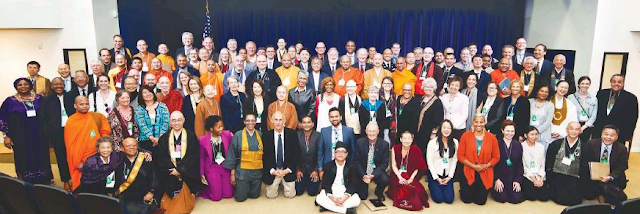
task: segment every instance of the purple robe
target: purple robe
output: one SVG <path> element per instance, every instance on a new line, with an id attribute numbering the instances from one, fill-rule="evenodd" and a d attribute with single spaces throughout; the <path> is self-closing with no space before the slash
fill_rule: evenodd
<path id="1" fill-rule="evenodd" d="M 233 197 L 233 186 L 231 185 L 230 178 L 231 174 L 230 170 L 223 167 L 223 163 L 218 164 L 214 161 L 214 157 L 211 139 L 211 132 L 206 132 L 208 133 L 200 137 L 199 136 L 200 152 L 200 173 L 205 176 L 209 185 L 198 195 L 201 197 L 215 201 L 219 201 L 223 198 L 229 198 Z M 224 157 L 226 157 L 230 146 L 233 134 L 226 130 L 221 133 L 221 139 L 224 150 Z"/>

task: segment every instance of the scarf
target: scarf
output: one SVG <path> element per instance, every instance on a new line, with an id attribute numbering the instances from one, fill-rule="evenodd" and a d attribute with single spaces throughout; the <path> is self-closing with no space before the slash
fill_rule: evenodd
<path id="1" fill-rule="evenodd" d="M 568 143 L 565 137 L 562 145 L 559 150 L 555 158 L 553 168 L 553 172 L 557 173 L 571 176 L 579 178 L 580 157 L 581 149 L 581 143 L 579 138 L 576 143 L 576 148 L 574 154 L 574 159 L 569 166 L 562 163 L 562 160 L 567 157 L 566 153 L 568 149 Z"/>
<path id="2" fill-rule="evenodd" d="M 187 150 L 187 134 L 185 129 L 183 128 L 182 127 L 180 136 L 181 140 L 181 156 L 180 154 L 181 159 L 184 158 L 185 155 Z M 173 130 L 170 131 L 169 140 L 169 149 L 170 155 L 174 153 L 172 152 L 175 152 L 175 142 L 174 134 Z M 176 166 L 177 168 L 176 160 L 175 158 L 171 157 L 171 160 L 175 167 Z"/>
<path id="3" fill-rule="evenodd" d="M 378 100 L 376 100 L 375 104 L 372 105 L 368 99 L 367 101 L 363 101 L 361 105 L 364 106 L 366 110 L 371 111 L 377 111 L 378 108 L 381 107 L 382 103 L 382 101 Z"/>
<path id="4" fill-rule="evenodd" d="M 130 173 L 127 178 L 126 181 L 119 186 L 117 191 L 113 195 L 116 196 L 123 192 L 130 187 L 130 186 L 135 180 L 140 170 L 146 156 L 144 155 L 140 155 L 140 153 L 138 153 L 133 166 Z"/>
<path id="5" fill-rule="evenodd" d="M 466 88 L 462 90 L 462 93 L 466 94 L 468 93 L 469 102 L 468 115 L 467 119 L 466 120 L 466 129 L 469 130 L 473 122 L 473 119 L 476 112 L 477 103 L 477 99 L 478 89 L 474 87 L 469 93 Z"/>
<path id="6" fill-rule="evenodd" d="M 528 84 L 526 84 L 530 87 L 528 87 L 529 91 L 527 93 L 525 97 L 526 97 L 530 96 L 533 91 L 535 79 L 536 72 L 531 72 L 531 76 Z M 526 74 L 524 70 L 520 72 L 520 78 L 523 84 L 527 83 L 526 82 L 525 80 L 526 78 Z"/>
<path id="7" fill-rule="evenodd" d="M 561 109 L 557 109 L 555 106 L 556 106 L 556 97 L 555 95 L 552 99 L 552 103 L 554 104 L 554 113 L 553 119 L 552 121 L 553 125 L 559 126 L 566 118 L 567 112 L 567 105 L 566 98 L 564 97 L 562 97 L 563 102 L 562 100 L 563 105 Z"/>
<path id="8" fill-rule="evenodd" d="M 421 125 L 423 121 L 422 121 L 424 117 L 424 113 L 428 110 L 435 101 L 437 98 L 438 97 L 434 95 L 426 104 L 422 109 L 420 113 L 418 124 L 418 126 L 417 130 L 420 130 Z"/>

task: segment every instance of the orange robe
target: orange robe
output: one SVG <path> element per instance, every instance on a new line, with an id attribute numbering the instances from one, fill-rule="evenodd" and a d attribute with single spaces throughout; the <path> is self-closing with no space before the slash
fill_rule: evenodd
<path id="1" fill-rule="evenodd" d="M 209 102 L 205 97 L 197 106 L 195 110 L 194 131 L 198 137 L 202 136 L 208 132 L 205 127 L 205 121 L 209 116 L 216 115 L 222 116 L 221 113 L 219 101 L 213 98 L 213 102 Z"/>
<path id="2" fill-rule="evenodd" d="M 293 88 L 297 87 L 298 74 L 300 69 L 297 67 L 292 65 L 288 68 L 283 67 L 285 66 L 281 66 L 275 69 L 275 71 L 279 76 L 281 80 L 283 86 L 284 86 L 288 89 L 286 90 L 290 90 Z"/>
<path id="3" fill-rule="evenodd" d="M 274 102 L 270 104 L 268 108 L 267 123 L 267 128 L 270 130 L 274 129 L 274 125 L 271 121 L 271 117 L 276 111 L 280 111 L 284 116 L 285 121 L 284 126 L 287 128 L 295 130 L 297 129 L 298 121 L 299 123 L 297 113 L 295 107 L 292 103 L 288 102 L 285 102 L 285 104 L 281 105 L 278 104 L 278 101 L 274 101 Z"/>
<path id="4" fill-rule="evenodd" d="M 215 89 L 215 93 L 214 98 L 219 101 L 223 93 L 223 82 L 224 76 L 220 71 L 218 66 L 216 64 L 216 68 L 215 68 L 213 73 L 207 72 L 201 74 L 200 78 L 201 84 L 202 82 L 203 87 L 207 85 L 213 85 Z"/>
<path id="5" fill-rule="evenodd" d="M 69 170 L 74 191 L 79 186 L 82 174 L 77 168 L 78 165 L 83 163 L 87 158 L 97 153 L 96 148 L 96 143 L 99 138 L 110 134 L 111 129 L 107 119 L 102 114 L 95 112 L 89 112 L 84 114 L 80 113 L 76 113 L 69 117 L 64 130 L 64 136 Z"/>
<path id="6" fill-rule="evenodd" d="M 350 80 L 355 80 L 357 87 L 356 94 L 360 94 L 360 93 L 364 86 L 364 80 L 362 72 L 355 68 L 351 67 L 347 70 L 346 71 L 341 67 L 337 69 L 334 74 L 333 78 L 336 84 L 333 91 L 342 97 L 346 94 L 346 83 Z"/>
<path id="7" fill-rule="evenodd" d="M 399 95 L 403 94 L 402 93 L 402 88 L 405 83 L 410 83 L 412 87 L 412 94 L 416 93 L 415 92 L 415 84 L 417 79 L 415 75 L 409 70 L 400 71 L 396 69 L 392 74 L 392 77 L 394 81 L 394 92 Z"/>
<path id="8" fill-rule="evenodd" d="M 363 75 L 364 79 L 364 87 L 362 91 L 361 96 L 364 100 L 368 98 L 368 91 L 370 87 L 374 85 L 378 87 L 380 89 L 382 85 L 382 82 L 383 78 L 392 76 L 391 72 L 383 68 L 381 68 L 380 75 L 377 74 L 375 68 L 372 68 L 366 71 L 365 71 Z"/>
<path id="9" fill-rule="evenodd" d="M 157 58 L 161 61 L 163 70 L 169 70 L 173 71 L 176 70 L 175 63 L 174 59 L 171 56 L 163 54 L 160 54 L 155 57 Z"/>
<path id="10" fill-rule="evenodd" d="M 498 69 L 499 70 L 495 70 L 489 75 L 491 76 L 491 80 L 497 84 L 498 84 L 498 92 L 499 90 L 501 96 L 505 96 L 501 87 L 500 86 L 501 82 L 506 78 L 510 80 L 509 82 L 514 81 L 512 80 L 518 79 L 520 78 L 518 74 L 513 70 L 509 70 L 505 73 Z"/>
<path id="11" fill-rule="evenodd" d="M 172 86 L 174 82 L 174 80 L 171 72 L 160 69 L 160 70 L 151 69 L 150 71 L 149 69 L 149 73 L 154 74 L 156 78 L 156 80 L 158 80 L 163 76 L 167 77 L 170 81 Z"/>
<path id="12" fill-rule="evenodd" d="M 153 59 L 156 58 L 156 55 L 152 53 L 147 51 L 147 53 L 146 54 L 140 53 L 135 54 L 132 58 L 137 57 L 141 58 L 142 59 L 143 67 L 144 67 L 146 63 L 146 65 L 149 70 L 151 70 L 151 64 Z"/>

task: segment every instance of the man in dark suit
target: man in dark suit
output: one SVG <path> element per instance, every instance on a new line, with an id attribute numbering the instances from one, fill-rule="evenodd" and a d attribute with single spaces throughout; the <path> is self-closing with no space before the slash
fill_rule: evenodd
<path id="1" fill-rule="evenodd" d="M 433 78 L 436 80 L 438 89 L 435 91 L 441 90 L 443 86 L 444 82 L 444 74 L 443 69 L 436 65 L 436 64 L 433 60 L 434 54 L 434 50 L 430 47 L 425 47 L 423 53 L 423 58 L 422 63 L 417 65 L 412 69 L 412 73 L 414 73 L 417 78 L 415 86 L 415 93 L 422 95 L 425 93 L 422 90 L 422 82 L 427 78 Z"/>
<path id="2" fill-rule="evenodd" d="M 322 167 L 325 163 L 329 162 L 334 159 L 334 152 L 336 143 L 339 141 L 344 143 L 349 151 L 353 152 L 355 148 L 355 136 L 352 127 L 343 126 L 341 122 L 342 120 L 342 116 L 339 109 L 336 106 L 330 109 L 328 114 L 331 126 L 322 128 L 321 133 L 320 139 L 318 143 L 318 162 L 317 167 L 320 172 L 320 177 L 322 177 Z M 323 114 L 318 116 L 324 116 Z M 353 157 L 350 158 L 352 161 Z"/>
<path id="3" fill-rule="evenodd" d="M 205 37 L 202 42 L 202 47 L 206 49 L 209 53 L 209 59 L 212 59 L 217 62 L 219 58 L 219 54 L 215 49 L 213 38 L 209 37 Z"/>
<path id="4" fill-rule="evenodd" d="M 513 57 L 514 61 L 516 64 L 512 64 L 515 66 L 517 64 L 518 65 L 522 66 L 524 59 L 529 56 L 533 56 L 533 54 L 526 52 L 527 43 L 525 39 L 524 38 L 520 38 L 516 40 L 515 49 L 515 51 Z M 518 69 L 518 71 L 520 70 L 522 69 Z"/>
<path id="5" fill-rule="evenodd" d="M 274 125 L 274 129 L 264 132 L 263 137 L 264 142 L 263 167 L 263 172 L 262 181 L 267 185 L 266 190 L 266 194 L 267 198 L 277 198 L 279 186 L 282 184 L 285 197 L 290 198 L 294 197 L 296 194 L 295 182 L 297 178 L 297 169 L 298 163 L 302 162 L 300 155 L 302 151 L 299 146 L 298 137 L 297 133 L 293 130 L 284 127 L 285 119 L 284 115 L 277 110 L 271 117 L 271 121 Z"/>
<path id="6" fill-rule="evenodd" d="M 57 77 L 52 80 L 51 88 L 54 93 L 52 93 L 43 99 L 39 114 L 41 121 L 44 139 L 50 143 L 54 150 L 58 164 L 59 172 L 61 180 L 64 184 L 65 190 L 71 191 L 69 167 L 67 162 L 67 158 L 64 137 L 64 127 L 68 118 L 75 112 L 74 103 L 74 99 L 75 97 L 64 91 L 64 83 L 61 77 Z"/>
<path id="7" fill-rule="evenodd" d="M 257 71 L 251 72 L 247 77 L 245 82 L 245 86 L 246 90 L 252 90 L 254 80 L 259 80 L 263 83 L 264 89 L 263 87 L 264 93 L 268 95 L 270 99 L 275 99 L 276 95 L 275 94 L 278 86 L 282 85 L 281 80 L 278 74 L 272 69 L 267 69 L 267 58 L 261 55 L 256 58 Z"/>
<path id="8" fill-rule="evenodd" d="M 384 189 L 389 185 L 389 177 L 386 173 L 389 163 L 389 144 L 382 139 L 378 138 L 379 130 L 377 123 L 371 121 L 366 127 L 366 137 L 358 139 L 356 142 L 355 158 L 354 159 L 361 182 L 357 189 L 358 194 L 362 200 L 366 200 L 368 197 L 368 193 L 369 185 L 372 181 L 376 183 L 375 194 L 378 199 L 384 201 L 385 198 L 383 194 Z"/>
<path id="9" fill-rule="evenodd" d="M 333 76 L 334 73 L 340 66 L 338 62 L 339 58 L 339 54 L 336 48 L 330 48 L 327 53 L 328 61 L 328 63 L 327 64 L 323 64 L 323 66 L 321 70 L 323 72 L 330 76 Z"/>
<path id="10" fill-rule="evenodd" d="M 352 66 L 353 67 L 359 70 L 360 70 L 361 73 L 364 73 L 365 71 L 370 69 L 373 68 L 373 65 L 369 63 L 367 63 L 368 52 L 367 51 L 365 48 L 360 48 L 356 53 L 356 62 L 353 63 Z"/>
<path id="11" fill-rule="evenodd" d="M 79 95 L 87 96 L 97 90 L 94 88 L 90 87 L 88 83 L 89 79 L 89 78 L 86 72 L 82 70 L 79 70 L 75 72 L 74 84 L 75 86 L 68 92 L 67 92 L 70 97 L 74 98 Z"/>
<path id="12" fill-rule="evenodd" d="M 321 61 L 322 65 L 324 65 L 328 63 L 328 58 L 326 54 L 326 46 L 324 42 L 320 41 L 316 43 L 315 50 L 317 55 L 313 56 L 319 58 Z"/>
<path id="13" fill-rule="evenodd" d="M 523 67 L 521 64 L 517 63 L 516 57 L 514 56 L 515 48 L 511 45 L 506 45 L 502 48 L 502 52 L 503 58 L 506 58 L 510 60 L 511 61 L 510 68 L 511 69 L 516 71 L 520 71 L 524 68 Z M 498 64 L 500 63 L 497 63 L 493 65 L 493 69 L 498 69 Z M 523 59 L 524 61 L 524 56 Z"/>
<path id="14" fill-rule="evenodd" d="M 323 66 L 322 62 L 319 58 L 315 57 L 313 57 L 311 61 L 311 72 L 309 72 L 309 76 L 308 80 L 307 87 L 314 89 L 317 94 L 321 93 L 322 88 L 321 83 L 324 78 L 329 77 L 330 77 L 327 73 L 323 72 L 322 71 Z"/>
<path id="15" fill-rule="evenodd" d="M 113 48 L 109 50 L 111 56 L 111 62 L 115 62 L 115 56 L 118 54 L 123 54 L 125 57 L 127 62 L 131 62 L 132 56 L 131 52 L 128 48 L 124 47 L 124 41 L 122 36 L 120 35 L 114 35 L 113 38 L 113 42 L 114 46 Z"/>
<path id="16" fill-rule="evenodd" d="M 267 46 L 265 52 L 266 52 L 267 64 L 267 68 L 270 69 L 274 70 L 282 65 L 281 64 L 276 58 L 275 59 L 276 55 L 275 47 L 271 46 Z"/>
<path id="17" fill-rule="evenodd" d="M 477 83 L 476 87 L 478 90 L 478 95 L 482 96 L 486 96 L 488 83 L 491 82 L 491 77 L 489 73 L 482 67 L 483 65 L 483 61 L 482 56 L 478 55 L 476 55 L 472 57 L 472 64 L 473 68 L 469 71 L 464 73 L 463 76 L 463 81 L 464 79 L 462 88 L 466 88 L 466 79 L 470 74 L 474 73 L 478 77 L 477 79 Z"/>
<path id="18" fill-rule="evenodd" d="M 539 44 L 535 47 L 533 55 L 537 62 L 534 69 L 536 73 L 536 74 L 545 73 L 549 73 L 554 67 L 553 63 L 550 61 L 545 59 L 545 57 L 547 53 L 547 49 L 546 45 L 542 44 Z"/>
<path id="19" fill-rule="evenodd" d="M 443 69 L 443 78 L 444 76 L 443 86 L 441 91 L 440 89 L 440 94 L 445 93 L 447 93 L 448 84 L 448 80 L 452 77 L 457 76 L 461 78 L 463 78 L 463 71 L 460 69 L 454 66 L 454 64 L 456 60 L 454 54 L 446 54 L 445 57 L 445 66 Z"/>
<path id="20" fill-rule="evenodd" d="M 316 202 L 320 207 L 320 212 L 330 210 L 339 213 L 356 213 L 355 208 L 359 205 L 361 200 L 356 191 L 356 189 L 359 184 L 359 178 L 356 166 L 346 159 L 349 154 L 347 146 L 342 142 L 337 142 L 333 154 L 335 157 L 335 161 L 327 162 L 322 168 L 326 173 L 322 175 L 322 189 L 316 198 Z"/>
<path id="21" fill-rule="evenodd" d="M 194 68 L 190 66 L 188 66 L 188 61 L 186 55 L 182 54 L 178 54 L 176 58 L 176 66 L 177 64 L 176 70 L 173 71 L 172 74 L 174 81 L 174 82 L 178 82 L 178 77 L 177 75 L 182 71 L 188 72 L 189 73 L 193 76 L 200 76 L 199 71 Z"/>
<path id="22" fill-rule="evenodd" d="M 612 125 L 606 125 L 602 130 L 601 138 L 588 141 L 589 146 L 588 147 L 589 151 L 587 153 L 589 162 L 597 162 L 609 164 L 610 168 L 610 174 L 607 176 L 601 177 L 600 180 L 591 182 L 591 195 L 587 194 L 587 198 L 595 198 L 595 196 L 604 196 L 605 202 L 615 206 L 627 199 L 627 195 L 624 192 L 628 182 L 626 178 L 625 172 L 628 168 L 628 155 L 626 147 L 618 141 L 619 131 L 617 127 Z"/>
<path id="23" fill-rule="evenodd" d="M 105 71 L 103 70 L 104 68 L 99 60 L 96 60 L 92 61 L 90 66 L 91 70 L 91 72 L 86 72 L 89 73 L 88 78 L 88 86 L 91 90 L 95 91 L 97 87 L 97 79 L 99 75 L 107 75 Z"/>
<path id="24" fill-rule="evenodd" d="M 71 75 L 71 73 L 69 65 L 63 63 L 58 66 L 57 71 L 60 76 L 65 84 L 64 87 L 65 92 L 69 92 L 73 87 L 75 87 L 74 79 Z"/>
<path id="25" fill-rule="evenodd" d="M 181 53 L 185 55 L 188 55 L 188 51 L 193 48 L 196 48 L 192 46 L 194 38 L 192 33 L 190 32 L 183 32 L 181 38 L 183 46 L 180 47 L 176 49 L 176 53 L 175 56 L 177 56 Z"/>
<path id="26" fill-rule="evenodd" d="M 100 63 L 103 67 L 103 70 L 105 73 L 112 69 L 117 67 L 117 66 L 113 60 L 112 62 L 112 56 L 110 50 L 106 48 L 102 48 L 99 52 L 99 58 Z"/>
<path id="27" fill-rule="evenodd" d="M 620 128 L 618 140 L 624 144 L 627 141 L 631 141 L 636 125 L 638 118 L 638 101 L 635 95 L 623 89 L 625 78 L 622 74 L 615 74 L 610 78 L 611 88 L 600 90 L 596 95 L 598 102 L 597 118 L 594 124 L 594 128 L 592 133 L 600 133 L 605 125 L 613 125 Z"/>
<path id="28" fill-rule="evenodd" d="M 302 129 L 297 132 L 299 147 L 301 150 L 302 161 L 298 162 L 298 166 L 296 184 L 296 195 L 302 195 L 306 190 L 309 196 L 313 196 L 317 195 L 319 190 L 320 181 L 316 167 L 317 161 L 317 146 L 319 139 L 320 133 L 316 131 L 315 132 L 313 119 L 309 116 L 304 116 L 301 121 Z"/>

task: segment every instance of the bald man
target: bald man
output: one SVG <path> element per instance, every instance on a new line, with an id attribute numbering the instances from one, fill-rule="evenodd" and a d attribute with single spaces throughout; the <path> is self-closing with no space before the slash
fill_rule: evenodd
<path id="1" fill-rule="evenodd" d="M 266 194 L 267 198 L 274 198 L 278 196 L 278 189 L 282 183 L 285 197 L 290 198 L 296 196 L 295 184 L 297 177 L 297 166 L 302 160 L 300 155 L 302 151 L 300 149 L 297 135 L 295 131 L 285 127 L 285 118 L 281 111 L 277 111 L 269 118 L 275 129 L 264 132 L 263 137 L 264 141 L 263 170 L 263 175 L 262 180 L 267 185 L 266 190 Z"/>
<path id="2" fill-rule="evenodd" d="M 75 190 L 80 184 L 80 179 L 82 175 L 81 169 L 85 160 L 96 153 L 96 142 L 101 137 L 108 136 L 111 130 L 107 119 L 102 114 L 95 112 L 89 112 L 89 107 L 90 109 L 88 98 L 84 96 L 77 96 L 75 99 L 74 106 L 76 113 L 70 116 L 67 121 L 64 131 L 64 138 L 67 155 L 67 160 L 71 179 L 72 189 Z"/>
<path id="3" fill-rule="evenodd" d="M 63 81 L 65 86 L 64 87 L 65 92 L 69 92 L 75 85 L 74 80 L 73 82 L 73 77 L 71 77 L 71 73 L 69 65 L 63 63 L 58 66 L 57 71 Z"/>
<path id="4" fill-rule="evenodd" d="M 139 52 L 133 56 L 133 58 L 138 57 L 143 60 L 142 61 L 143 67 L 142 66 L 142 71 L 146 72 L 150 70 L 151 65 L 152 61 L 156 56 L 155 54 L 148 51 L 148 45 L 146 41 L 141 39 L 137 41 L 136 48 L 137 48 Z"/>
<path id="5" fill-rule="evenodd" d="M 199 142 L 197 136 L 191 131 L 184 129 L 185 120 L 183 115 L 180 111 L 176 111 L 170 114 L 170 124 L 171 128 L 168 132 L 161 136 L 153 154 L 153 160 L 157 162 L 158 175 L 159 183 L 163 186 L 162 191 L 161 208 L 166 209 L 166 213 L 191 213 L 192 209 L 195 205 L 195 201 L 185 201 L 184 199 L 188 197 L 194 197 L 190 194 L 196 193 L 204 188 L 200 178 Z"/>
<path id="6" fill-rule="evenodd" d="M 355 80 L 357 88 L 356 90 L 356 94 L 360 94 L 360 92 L 364 86 L 364 82 L 363 73 L 357 69 L 351 66 L 351 59 L 348 55 L 344 55 L 339 59 L 340 68 L 337 69 L 333 75 L 333 78 L 337 85 L 334 88 L 334 92 L 341 96 L 341 97 L 345 95 L 346 91 L 346 83 L 350 80 Z"/>

